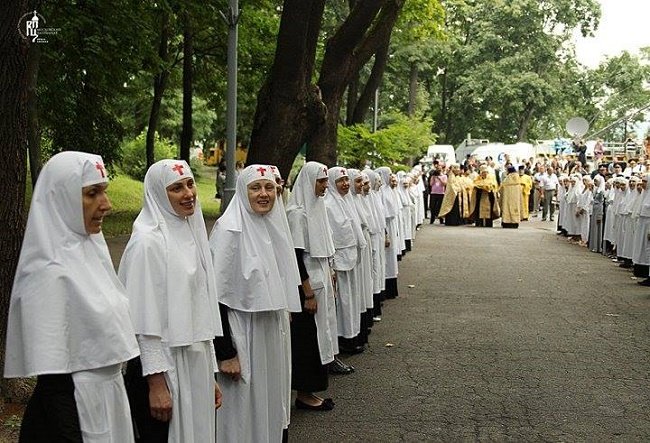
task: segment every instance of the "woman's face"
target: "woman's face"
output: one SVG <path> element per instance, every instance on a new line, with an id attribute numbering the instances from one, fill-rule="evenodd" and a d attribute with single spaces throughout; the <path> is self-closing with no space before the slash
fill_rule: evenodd
<path id="1" fill-rule="evenodd" d="M 84 223 L 86 234 L 96 234 L 101 232 L 102 225 L 104 216 L 108 214 L 112 208 L 110 201 L 106 192 L 109 183 L 101 183 L 88 186 L 82 188 L 82 200 Z"/>
<path id="2" fill-rule="evenodd" d="M 369 180 L 364 180 L 362 184 L 362 188 L 363 192 L 364 195 L 368 195 L 370 190 L 370 184 Z"/>
<path id="3" fill-rule="evenodd" d="M 335 182 L 338 193 L 342 196 L 344 196 L 349 192 L 350 184 L 349 177 L 345 176 L 343 176 L 338 179 Z"/>
<path id="4" fill-rule="evenodd" d="M 260 179 L 252 182 L 247 185 L 247 193 L 250 205 L 253 211 L 254 212 L 259 215 L 265 215 L 270 212 L 273 208 L 277 194 L 277 184 L 267 179 Z"/>
<path id="5" fill-rule="evenodd" d="M 166 188 L 168 198 L 176 214 L 180 217 L 187 217 L 194 214 L 197 194 L 195 183 L 193 178 L 189 177 L 173 183 Z"/>
<path id="6" fill-rule="evenodd" d="M 318 197 L 322 197 L 324 196 L 329 184 L 328 182 L 328 178 L 320 178 L 322 179 L 317 179 L 315 185 L 315 195 Z"/>
<path id="7" fill-rule="evenodd" d="M 363 177 L 361 176 L 357 176 L 354 181 L 355 193 L 358 194 L 362 194 L 363 192 Z"/>

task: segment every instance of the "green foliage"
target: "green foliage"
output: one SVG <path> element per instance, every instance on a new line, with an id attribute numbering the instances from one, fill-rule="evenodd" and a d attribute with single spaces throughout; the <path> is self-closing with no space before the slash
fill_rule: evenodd
<path id="1" fill-rule="evenodd" d="M 365 125 L 344 126 L 339 124 L 338 131 L 338 155 L 339 163 L 351 167 L 362 168 L 368 163 L 377 166 L 385 165 L 406 167 L 413 157 L 419 157 L 426 151 L 426 147 L 435 141 L 435 136 L 431 132 L 432 120 L 425 118 L 410 118 L 398 111 L 384 115 L 380 128 L 373 134 Z"/>
<path id="2" fill-rule="evenodd" d="M 145 138 L 147 133 L 143 132 L 134 139 L 124 143 L 122 147 L 122 151 L 121 170 L 126 174 L 134 179 L 142 181 L 146 173 Z M 162 138 L 157 135 L 154 145 L 154 157 L 155 161 L 171 158 L 176 158 L 178 154 L 178 147 L 168 139 Z"/>

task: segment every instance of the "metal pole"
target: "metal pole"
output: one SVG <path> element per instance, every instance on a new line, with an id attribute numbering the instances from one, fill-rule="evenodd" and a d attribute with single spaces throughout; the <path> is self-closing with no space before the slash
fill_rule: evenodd
<path id="1" fill-rule="evenodd" d="M 226 180 L 225 187 L 221 204 L 222 215 L 234 195 L 236 183 L 236 166 L 237 130 L 236 124 L 237 114 L 237 73 L 238 63 L 237 56 L 238 34 L 238 23 L 240 15 L 240 11 L 238 5 L 238 0 L 229 0 L 229 8 L 226 14 L 221 13 L 222 17 L 225 21 L 229 28 L 228 38 L 227 61 L 227 69 L 228 73 L 227 82 L 227 120 L 226 131 L 227 135 L 226 152 Z"/>
<path id="2" fill-rule="evenodd" d="M 374 103 L 373 127 L 373 132 L 377 132 L 378 122 L 378 117 L 379 97 L 379 88 L 376 88 L 375 92 Z"/>

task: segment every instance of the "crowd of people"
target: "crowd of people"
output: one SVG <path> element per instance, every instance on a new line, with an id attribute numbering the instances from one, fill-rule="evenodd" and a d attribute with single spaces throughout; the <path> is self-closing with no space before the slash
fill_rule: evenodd
<path id="1" fill-rule="evenodd" d="M 469 154 L 463 164 L 447 164 L 436 159 L 423 177 L 426 211 L 430 216 L 430 224 L 439 219 L 441 224 L 453 226 L 474 223 L 478 226 L 493 226 L 493 221 L 501 217 L 503 227 L 517 227 L 519 223 L 541 214 L 541 221 L 555 221 L 555 214 L 560 207 L 563 182 L 570 183 L 570 177 L 588 177 L 593 180 L 598 176 L 604 179 L 621 178 L 628 180 L 642 177 L 646 170 L 650 171 L 650 161 L 642 157 L 615 161 L 600 157 L 592 171 L 591 164 L 572 155 L 532 158 L 515 163 L 506 155 L 501 164 L 488 157 L 480 161 Z M 569 198 L 574 198 L 575 190 Z"/>
<path id="2" fill-rule="evenodd" d="M 144 202 L 116 274 L 101 230 L 104 217 L 113 209 L 107 194 L 109 180 L 101 157 L 76 151 L 54 155 L 45 165 L 35 186 L 10 303 L 4 377 L 36 377 L 36 386 L 26 408 L 21 429 L 20 441 L 133 442 L 287 441 L 293 389 L 296 409 L 324 412 L 335 408 L 335 400 L 317 394 L 328 390 L 329 374 L 350 374 L 356 370 L 338 357 L 365 351 L 373 324 L 381 320 L 384 300 L 398 297 L 399 261 L 412 249 L 417 231 L 425 217 L 425 185 L 420 168 L 394 174 L 389 168 L 357 170 L 308 162 L 302 168 L 288 197 L 278 169 L 271 165 L 250 165 L 239 172 L 234 197 L 208 236 L 191 168 L 182 160 L 162 160 L 149 167 L 144 180 Z"/>

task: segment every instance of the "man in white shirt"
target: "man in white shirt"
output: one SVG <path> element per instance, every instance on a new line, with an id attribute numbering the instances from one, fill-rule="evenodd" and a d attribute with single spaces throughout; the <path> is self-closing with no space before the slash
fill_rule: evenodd
<path id="1" fill-rule="evenodd" d="M 554 194 L 556 195 L 559 182 L 557 177 L 552 167 L 548 167 L 545 174 L 541 174 L 539 180 L 541 189 L 543 190 L 543 204 L 542 221 L 546 221 L 547 215 L 550 216 L 549 220 L 553 222 L 554 206 L 552 202 Z"/>

